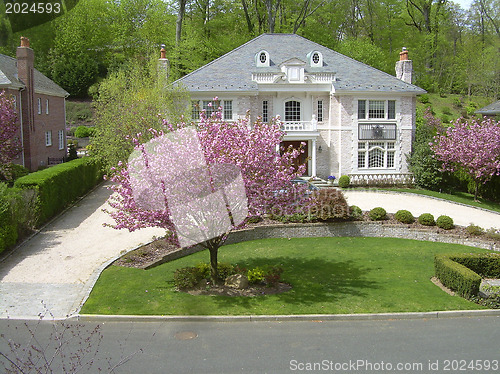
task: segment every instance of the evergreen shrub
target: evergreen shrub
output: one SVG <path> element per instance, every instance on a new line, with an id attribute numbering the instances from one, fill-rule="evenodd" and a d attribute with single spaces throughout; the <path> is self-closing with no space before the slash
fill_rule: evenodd
<path id="1" fill-rule="evenodd" d="M 350 184 L 350 177 L 348 175 L 344 175 L 340 177 L 338 182 L 339 186 L 339 187 L 344 188 L 348 188 Z"/>
<path id="2" fill-rule="evenodd" d="M 440 215 L 436 220 L 436 225 L 440 228 L 447 230 L 453 229 L 454 227 L 454 222 L 452 218 L 448 216 L 444 215 Z"/>
<path id="3" fill-rule="evenodd" d="M 395 219 L 402 223 L 409 224 L 413 223 L 415 219 L 411 212 L 410 212 L 407 210 L 401 210 L 397 211 L 394 217 L 395 217 Z"/>
<path id="4" fill-rule="evenodd" d="M 434 226 L 436 223 L 432 214 L 428 213 L 422 213 L 418 218 L 418 222 L 423 225 L 428 226 Z"/>
<path id="5" fill-rule="evenodd" d="M 363 213 L 361 209 L 357 206 L 354 205 L 350 207 L 350 215 L 351 219 L 356 220 L 360 220 L 362 217 Z"/>
<path id="6" fill-rule="evenodd" d="M 381 207 L 376 207 L 372 209 L 371 209 L 369 213 L 369 218 L 373 221 L 384 220 L 387 218 L 387 214 L 385 209 Z"/>

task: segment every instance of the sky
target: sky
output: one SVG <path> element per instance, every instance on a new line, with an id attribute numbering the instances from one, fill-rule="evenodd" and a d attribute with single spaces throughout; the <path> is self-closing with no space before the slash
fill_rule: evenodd
<path id="1" fill-rule="evenodd" d="M 459 4 L 463 9 L 468 10 L 472 1 L 473 0 L 451 0 L 455 3 Z"/>

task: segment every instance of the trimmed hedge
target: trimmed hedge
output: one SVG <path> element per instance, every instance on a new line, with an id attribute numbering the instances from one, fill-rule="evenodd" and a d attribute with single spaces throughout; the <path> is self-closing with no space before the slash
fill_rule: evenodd
<path id="1" fill-rule="evenodd" d="M 398 210 L 395 214 L 394 218 L 400 222 L 407 224 L 410 224 L 414 222 L 416 220 L 415 219 L 411 212 L 407 210 Z"/>
<path id="2" fill-rule="evenodd" d="M 381 207 L 375 207 L 369 211 L 369 218 L 373 221 L 385 220 L 387 218 L 387 214 L 385 209 Z"/>
<path id="3" fill-rule="evenodd" d="M 488 253 L 485 254 L 480 254 L 436 255 L 434 261 L 435 275 L 441 282 L 445 286 L 455 291 L 460 295 L 464 297 L 470 297 L 478 294 L 482 277 L 500 277 L 500 254 Z"/>
<path id="4" fill-rule="evenodd" d="M 454 227 L 454 222 L 452 218 L 448 216 L 444 215 L 440 215 L 436 220 L 436 225 L 440 228 L 447 230 L 453 229 Z"/>
<path id="5" fill-rule="evenodd" d="M 33 189 L 36 193 L 36 200 L 35 209 L 37 218 L 35 224 L 38 226 L 44 223 L 64 209 L 69 204 L 77 198 L 83 195 L 97 184 L 102 178 L 101 165 L 96 161 L 89 158 L 82 158 L 54 166 L 28 175 L 20 178 L 15 182 L 15 187 L 23 189 Z"/>

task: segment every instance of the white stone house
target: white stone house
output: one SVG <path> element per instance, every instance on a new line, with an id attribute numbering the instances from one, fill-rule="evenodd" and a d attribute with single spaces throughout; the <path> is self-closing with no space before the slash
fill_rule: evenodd
<path id="1" fill-rule="evenodd" d="M 308 158 L 306 175 L 325 179 L 331 176 L 350 175 L 352 180 L 389 178 L 395 180 L 408 176 L 406 156 L 411 150 L 415 127 L 416 96 L 426 91 L 411 84 L 412 64 L 406 51 L 401 52 L 400 59 L 396 64 L 396 77 L 357 61 L 295 34 L 263 34 L 176 81 L 190 92 L 193 106 L 192 115 L 195 121 L 199 116 L 199 111 L 205 109 L 209 112 L 220 105 L 223 109 L 223 117 L 227 120 L 234 120 L 246 116 L 249 109 L 252 122 L 259 116 L 265 123 L 275 116 L 279 116 L 285 131 L 284 145 L 298 146 L 302 142 L 306 143 L 305 154 Z M 213 103 L 213 97 L 218 97 L 219 102 Z"/>

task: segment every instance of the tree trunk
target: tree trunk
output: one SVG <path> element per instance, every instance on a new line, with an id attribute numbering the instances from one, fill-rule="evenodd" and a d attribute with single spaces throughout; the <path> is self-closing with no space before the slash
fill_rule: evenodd
<path id="1" fill-rule="evenodd" d="M 218 265 L 218 247 L 213 247 L 209 248 L 210 255 L 211 275 L 211 280 L 213 285 L 217 284 L 219 282 Z"/>
<path id="2" fill-rule="evenodd" d="M 185 9 L 187 0 L 179 0 L 179 9 L 177 18 L 176 23 L 176 45 L 179 45 L 181 40 L 182 26 L 183 20 L 185 13 Z"/>
<path id="3" fill-rule="evenodd" d="M 246 0 L 241 0 L 247 24 L 247 26 L 249 34 L 253 35 L 253 24 L 251 20 L 247 5 Z"/>

